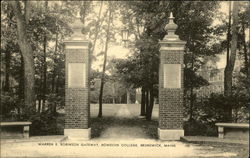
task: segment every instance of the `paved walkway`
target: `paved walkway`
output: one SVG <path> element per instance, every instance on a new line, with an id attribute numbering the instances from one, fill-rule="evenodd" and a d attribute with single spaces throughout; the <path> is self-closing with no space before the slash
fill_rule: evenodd
<path id="1" fill-rule="evenodd" d="M 115 139 L 127 139 L 144 138 L 148 138 L 144 132 L 143 132 L 142 128 L 138 127 L 131 127 L 123 124 L 119 124 L 119 119 L 124 119 L 134 117 L 130 112 L 125 103 L 124 105 L 122 105 L 118 111 L 115 116 L 117 118 L 114 122 L 114 126 L 110 127 L 103 132 L 100 137 L 102 140 L 102 138 Z"/>
<path id="2" fill-rule="evenodd" d="M 150 157 L 155 158 L 159 157 L 170 158 L 217 158 L 238 157 L 239 151 L 236 151 L 234 147 L 223 146 L 219 147 L 208 145 L 201 145 L 179 142 L 181 141 L 162 141 L 148 138 L 144 133 L 142 127 L 132 126 L 130 128 L 129 123 L 125 125 L 126 118 L 135 117 L 131 113 L 126 105 L 122 105 L 116 113 L 117 124 L 115 120 L 113 124 L 103 132 L 99 138 L 92 139 L 88 141 L 79 141 L 71 140 L 61 141 L 63 136 L 32 137 L 28 140 L 25 141 L 21 140 L 12 141 L 12 140 L 1 142 L 1 158 L 4 157 L 85 157 L 89 158 L 96 157 L 103 157 L 107 158 L 118 157 Z M 123 121 L 125 124 L 118 124 Z"/>

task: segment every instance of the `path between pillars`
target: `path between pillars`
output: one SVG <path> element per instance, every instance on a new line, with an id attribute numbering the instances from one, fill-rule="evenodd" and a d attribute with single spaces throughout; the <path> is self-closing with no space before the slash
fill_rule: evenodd
<path id="1" fill-rule="evenodd" d="M 108 109 L 112 115 L 114 120 L 110 126 L 110 127 L 103 131 L 99 137 L 87 141 L 79 140 L 67 140 L 61 141 L 64 136 L 40 136 L 37 138 L 33 137 L 23 142 L 20 140 L 16 140 L 8 142 L 1 142 L 1 148 L 0 157 L 73 157 L 85 158 L 96 157 L 101 157 L 105 158 L 110 157 L 138 157 L 145 158 L 143 157 L 160 158 L 208 158 L 231 158 L 240 157 L 236 154 L 242 152 L 242 147 L 225 145 L 215 146 L 185 143 L 178 141 L 161 141 L 157 139 L 148 138 L 143 132 L 143 121 L 141 120 L 135 123 L 133 122 L 139 119 L 137 118 L 139 111 L 134 105 L 118 105 L 112 110 L 113 105 L 110 105 Z M 161 144 L 161 147 L 155 146 L 140 146 L 143 144 L 147 145 Z M 137 147 L 129 146 L 132 144 L 137 144 Z M 89 144 L 97 144 L 97 146 L 92 146 Z M 112 146 L 112 144 L 117 144 L 120 146 Z M 148 125 L 146 129 L 150 128 Z M 136 107 L 140 109 L 140 106 Z M 104 146 L 101 144 L 107 144 Z"/>
<path id="2" fill-rule="evenodd" d="M 117 139 L 126 139 L 145 138 L 150 138 L 142 131 L 144 130 L 140 127 L 134 126 L 130 126 L 126 124 L 125 125 L 126 121 L 127 120 L 137 116 L 133 116 L 129 110 L 126 104 L 122 105 L 116 114 L 115 113 L 114 123 L 101 134 L 100 138 Z"/>

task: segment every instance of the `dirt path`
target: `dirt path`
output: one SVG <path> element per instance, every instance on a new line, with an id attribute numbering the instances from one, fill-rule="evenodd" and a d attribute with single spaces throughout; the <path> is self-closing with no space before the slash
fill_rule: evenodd
<path id="1" fill-rule="evenodd" d="M 149 133 L 154 133 L 148 129 L 157 127 L 157 125 L 137 118 L 139 110 L 134 111 L 135 106 L 131 105 L 120 105 L 105 106 L 105 115 L 109 112 L 108 117 L 103 117 L 101 123 L 97 123 L 95 127 L 91 126 L 94 129 L 106 123 L 104 120 L 111 119 L 106 129 L 105 127 L 102 133 L 100 130 L 100 136 L 87 141 L 77 140 L 68 140 L 60 141 L 65 136 L 41 136 L 37 138 L 31 138 L 23 142 L 20 140 L 18 141 L 1 143 L 1 148 L 0 157 L 73 157 L 85 158 L 96 157 L 110 158 L 121 157 L 135 157 L 170 158 L 244 158 L 236 154 L 242 152 L 241 147 L 238 147 L 226 145 L 201 145 L 181 142 L 179 141 L 162 141 L 154 137 L 150 137 Z"/>
<path id="2" fill-rule="evenodd" d="M 121 123 L 125 120 L 124 119 L 136 117 L 131 114 L 126 104 L 123 104 L 118 111 L 115 116 L 117 116 L 114 118 L 117 118 L 112 125 L 108 128 L 101 134 L 100 138 L 119 139 L 123 138 L 127 139 L 144 138 L 149 138 L 143 131 L 143 130 L 141 127 L 129 126 Z"/>

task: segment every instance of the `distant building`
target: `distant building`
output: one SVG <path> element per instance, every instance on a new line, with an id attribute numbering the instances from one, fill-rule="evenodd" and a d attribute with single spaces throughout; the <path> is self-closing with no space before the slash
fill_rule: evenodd
<path id="1" fill-rule="evenodd" d="M 209 82 L 209 84 L 208 86 L 204 86 L 196 90 L 197 97 L 209 97 L 211 93 L 223 93 L 224 91 L 224 68 L 220 68 L 222 69 L 211 70 L 203 69 L 205 70 L 200 70 L 198 73 L 205 79 Z"/>
<path id="2" fill-rule="evenodd" d="M 203 66 L 198 72 L 199 76 L 200 75 L 209 82 L 209 86 L 204 86 L 196 90 L 196 93 L 197 97 L 208 97 L 213 93 L 219 93 L 223 94 L 224 92 L 224 75 L 225 65 L 222 66 L 222 68 L 215 69 L 213 68 L 208 68 L 210 67 L 214 67 L 210 65 L 213 63 L 207 63 L 207 65 Z M 234 73 L 240 72 L 240 68 L 242 64 L 242 60 L 239 57 L 239 55 L 237 55 L 236 58 L 234 70 L 233 74 Z M 226 57 L 225 54 L 221 54 L 223 55 L 219 57 L 220 59 L 220 63 L 225 63 L 224 61 Z M 233 79 L 233 83 L 237 82 L 235 81 L 237 80 Z"/>

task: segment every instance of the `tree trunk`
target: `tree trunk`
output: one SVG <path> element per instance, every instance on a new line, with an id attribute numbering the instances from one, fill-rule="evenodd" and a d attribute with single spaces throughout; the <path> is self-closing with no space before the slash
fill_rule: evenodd
<path id="1" fill-rule="evenodd" d="M 55 82 L 56 74 L 56 70 L 57 66 L 56 68 L 57 61 L 56 57 L 57 59 L 56 53 L 57 55 L 58 41 L 58 32 L 56 32 L 56 37 L 55 46 L 55 50 L 54 54 L 55 54 L 53 61 L 54 61 L 53 72 L 52 77 L 51 90 L 53 94 L 55 91 Z"/>
<path id="2" fill-rule="evenodd" d="M 95 30 L 95 36 L 93 44 L 91 51 L 91 54 L 95 53 L 94 52 L 97 39 L 100 27 L 101 27 L 103 21 L 100 21 L 103 4 L 103 1 L 101 1 L 101 4 L 98 15 L 98 22 L 96 23 Z"/>
<path id="3" fill-rule="evenodd" d="M 112 87 L 113 89 L 113 96 L 112 101 L 113 99 L 113 104 L 115 104 L 115 84 L 114 82 Z"/>
<path id="4" fill-rule="evenodd" d="M 54 93 L 55 89 L 55 76 L 56 78 L 55 70 L 53 70 L 52 78 L 51 83 L 51 92 Z"/>
<path id="5" fill-rule="evenodd" d="M 31 45 L 28 41 L 26 26 L 26 23 L 24 15 L 22 13 L 19 1 L 10 1 L 11 4 L 15 13 L 17 22 L 17 30 L 18 40 L 18 44 L 22 53 L 23 58 L 24 62 L 24 74 L 25 78 L 24 81 L 25 85 L 24 94 L 25 107 L 27 107 L 28 108 L 26 112 L 35 112 L 35 93 L 34 86 L 35 82 L 34 75 L 35 75 L 33 51 Z"/>
<path id="6" fill-rule="evenodd" d="M 46 55 L 47 57 L 46 53 L 47 41 L 47 37 L 48 36 L 44 35 L 44 47 L 43 62 L 43 106 L 45 106 L 46 99 L 47 87 L 47 70 Z"/>
<path id="7" fill-rule="evenodd" d="M 24 76 L 25 78 L 24 73 L 25 73 L 24 70 L 24 61 L 22 53 L 21 55 L 21 61 L 20 70 L 20 74 L 19 89 L 19 98 L 20 100 L 24 99 L 24 83 L 25 85 L 24 80 Z"/>
<path id="8" fill-rule="evenodd" d="M 191 76 L 190 80 L 191 84 L 190 91 L 190 101 L 189 114 L 190 118 L 189 116 L 189 121 L 192 121 L 193 119 L 193 113 L 194 99 L 194 95 L 193 88 L 194 90 L 193 83 L 193 79 Z M 191 68 L 193 72 L 194 70 L 194 55 L 192 51 L 191 64 Z"/>
<path id="9" fill-rule="evenodd" d="M 46 51 L 47 45 L 47 37 L 46 32 L 44 32 L 44 36 L 43 47 L 44 51 L 43 49 L 44 53 L 43 51 L 43 107 L 45 107 L 46 100 L 47 88 L 47 64 L 46 59 L 47 55 Z M 45 9 L 47 12 L 48 6 L 48 1 L 45 1 Z"/>
<path id="10" fill-rule="evenodd" d="M 242 26 L 243 38 L 243 46 L 244 56 L 244 60 L 246 76 L 247 85 L 250 85 L 250 60 L 249 62 L 250 56 L 249 52 L 247 49 L 247 45 L 245 37 L 246 37 L 245 30 L 245 25 L 243 22 Z M 248 94 L 250 94 L 250 86 L 247 87 Z M 249 43 L 249 49 L 250 51 L 250 41 Z M 250 30 L 249 28 L 249 32 L 250 34 Z"/>
<path id="11" fill-rule="evenodd" d="M 250 49 L 250 42 L 248 42 L 248 51 L 249 49 L 248 53 L 247 53 L 249 58 L 248 59 L 248 74 L 247 72 L 248 76 L 247 77 L 248 85 L 250 84 L 250 51 L 249 53 Z M 249 95 L 250 93 L 250 86 L 248 86 L 248 93 Z M 250 29 L 247 30 L 249 31 L 248 35 L 250 35 Z"/>
<path id="12" fill-rule="evenodd" d="M 146 116 L 149 110 L 149 92 L 150 91 L 146 90 L 145 95 L 145 106 Z"/>
<path id="13" fill-rule="evenodd" d="M 56 92 L 54 93 L 58 94 L 59 92 L 59 85 L 60 81 L 59 80 L 59 76 L 57 74 L 56 79 L 56 85 L 55 90 Z"/>
<path id="14" fill-rule="evenodd" d="M 104 82 L 102 78 L 101 80 L 101 84 L 99 98 L 99 110 L 98 117 L 102 117 L 102 100 L 103 92 Z"/>
<path id="15" fill-rule="evenodd" d="M 57 105 L 58 104 L 54 103 L 52 111 L 54 115 L 56 114 L 57 110 L 56 111 L 57 107 Z"/>
<path id="16" fill-rule="evenodd" d="M 229 17 L 228 25 L 227 36 L 227 48 L 226 63 L 230 62 L 229 61 L 230 53 L 230 45 L 231 41 L 230 43 L 231 39 L 231 3 L 233 2 L 229 1 L 228 4 L 229 2 L 229 11 L 228 9 L 229 13 L 228 11 Z"/>
<path id="17" fill-rule="evenodd" d="M 226 64 L 225 73 L 225 77 L 224 86 L 225 84 L 224 91 L 225 89 L 224 93 L 226 97 L 230 97 L 232 95 L 233 73 L 236 58 L 237 42 L 238 35 L 237 35 L 238 17 L 238 1 L 234 1 L 233 4 L 233 14 L 232 33 L 231 52 L 228 63 Z M 230 104 L 227 105 L 224 110 L 225 110 L 224 121 L 227 122 L 231 122 L 232 120 L 232 108 Z"/>
<path id="18" fill-rule="evenodd" d="M 103 90 L 104 84 L 105 74 L 106 66 L 107 54 L 110 35 L 110 29 L 111 17 L 112 13 L 111 11 L 111 7 L 109 4 L 109 18 L 107 31 L 106 40 L 105 49 L 104 56 L 103 71 L 102 70 L 101 84 L 99 98 L 99 110 L 98 117 L 102 117 L 102 104 Z"/>
<path id="19" fill-rule="evenodd" d="M 146 116 L 146 120 L 149 121 L 151 120 L 152 116 L 152 112 L 154 104 L 154 96 L 153 89 L 152 89 L 148 92 L 150 92 L 149 104 L 147 109 Z"/>
<path id="20" fill-rule="evenodd" d="M 246 37 L 245 32 L 245 25 L 243 22 L 242 27 L 243 40 L 243 44 L 244 56 L 244 61 L 246 72 L 247 81 L 249 81 L 250 77 L 248 76 L 250 76 L 249 71 L 250 68 L 247 66 L 250 66 L 249 64 L 248 53 L 250 52 L 247 52 L 247 46 L 245 38 Z"/>
<path id="21" fill-rule="evenodd" d="M 3 88 L 3 89 L 5 92 L 9 92 L 10 88 L 10 69 L 11 53 L 11 47 L 9 43 L 7 43 L 7 45 L 5 53 L 5 73 L 6 71 L 5 80 L 5 84 Z M 9 15 L 6 15 L 9 17 L 8 22 L 9 20 L 8 26 L 10 30 L 12 26 L 11 20 L 13 19 L 13 15 L 14 16 L 12 12 L 9 12 Z M 12 9 L 9 7 L 8 5 L 8 9 Z"/>
<path id="22" fill-rule="evenodd" d="M 9 81 L 10 75 L 10 67 L 11 53 L 9 47 L 10 46 L 7 46 L 7 50 L 5 52 L 5 69 L 6 67 L 5 72 L 6 72 L 5 77 L 5 81 L 4 90 L 5 92 L 9 92 L 10 88 L 10 79 Z"/>
<path id="23" fill-rule="evenodd" d="M 41 99 L 38 99 L 38 113 L 42 112 L 41 111 Z"/>
<path id="24" fill-rule="evenodd" d="M 144 116 L 145 116 L 145 99 L 146 95 L 145 92 L 144 87 L 142 87 L 141 92 L 141 114 L 139 115 Z"/>
<path id="25" fill-rule="evenodd" d="M 126 90 L 127 94 L 127 104 L 131 104 L 130 97 L 130 93 L 128 89 Z"/>
<path id="26" fill-rule="evenodd" d="M 21 117 L 21 108 L 22 108 L 21 106 L 23 102 L 24 98 L 24 83 L 25 85 L 24 80 L 24 76 L 25 78 L 24 73 L 24 62 L 23 57 L 21 51 L 20 54 L 21 58 L 20 62 L 21 62 L 19 74 L 20 75 L 19 79 L 20 77 L 18 88 L 19 86 L 18 91 L 18 97 L 21 102 L 21 104 L 19 104 L 18 111 L 18 119 L 22 118 Z"/>

